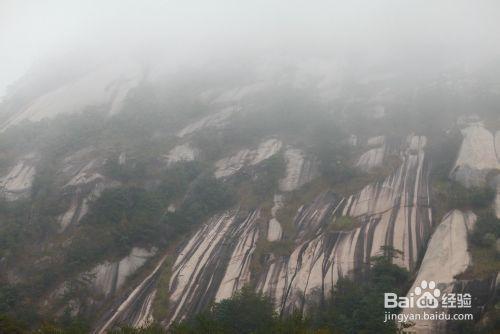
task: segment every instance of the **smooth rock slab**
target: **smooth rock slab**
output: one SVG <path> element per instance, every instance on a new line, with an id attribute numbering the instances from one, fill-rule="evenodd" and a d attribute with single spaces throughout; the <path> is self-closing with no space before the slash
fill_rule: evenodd
<path id="1" fill-rule="evenodd" d="M 23 111 L 15 114 L 0 126 L 0 131 L 3 131 L 9 127 L 18 124 L 23 120 L 38 121 L 47 118 L 52 118 L 60 114 L 65 114 L 79 112 L 83 111 L 86 107 L 109 105 L 109 111 L 111 114 L 119 111 L 128 92 L 132 88 L 138 84 L 141 74 L 140 68 L 137 64 L 126 61 L 119 61 L 111 64 L 104 65 L 74 81 L 42 96 L 37 99 L 27 108 Z"/>
<path id="2" fill-rule="evenodd" d="M 358 168 L 365 171 L 369 171 L 377 167 L 382 166 L 385 155 L 386 150 L 385 143 L 385 137 L 383 136 L 371 137 L 367 142 L 367 146 L 371 148 L 361 155 L 356 164 Z"/>
<path id="3" fill-rule="evenodd" d="M 409 292 L 413 293 L 423 280 L 428 281 L 434 281 L 441 293 L 448 293 L 453 291 L 456 276 L 464 272 L 469 266 L 472 260 L 468 250 L 468 235 L 472 230 L 476 220 L 476 216 L 471 212 L 462 212 L 458 210 L 453 210 L 446 215 L 441 223 L 437 227 L 430 240 L 415 281 Z M 415 322 L 415 326 L 410 329 L 419 333 L 445 333 L 445 322 L 439 321 L 432 321 L 420 320 Z M 425 309 L 415 308 L 403 309 L 403 314 L 422 314 L 422 318 Z M 433 312 L 443 310 L 442 309 L 432 309 Z"/>
<path id="4" fill-rule="evenodd" d="M 282 236 L 282 229 L 281 225 L 277 219 L 273 218 L 269 221 L 268 225 L 267 240 L 271 242 L 277 241 L 281 240 Z"/>
<path id="5" fill-rule="evenodd" d="M 270 139 L 261 143 L 257 149 L 251 150 L 248 149 L 242 150 L 230 157 L 219 160 L 215 164 L 216 170 L 214 174 L 216 178 L 228 177 L 234 174 L 245 166 L 251 166 L 256 165 L 273 156 L 282 148 L 282 141 L 275 139 Z"/>
<path id="6" fill-rule="evenodd" d="M 15 200 L 24 196 L 30 191 L 35 174 L 35 168 L 32 161 L 31 156 L 27 156 L 19 161 L 15 166 L 10 169 L 8 173 L 4 177 L 0 178 L 0 192 L 4 194 L 5 198 L 10 201 Z"/>
<path id="7" fill-rule="evenodd" d="M 379 148 L 374 148 L 369 150 L 361 155 L 356 164 L 356 166 L 362 170 L 367 171 L 373 170 L 374 168 L 382 166 L 385 154 L 385 147 L 381 147 Z"/>
<path id="8" fill-rule="evenodd" d="M 485 128 L 481 122 L 476 122 L 469 125 L 461 131 L 464 137 L 455 166 L 451 173 L 452 178 L 461 183 L 466 187 L 481 186 L 485 184 L 487 174 L 492 170 L 496 169 L 500 169 L 500 161 L 497 154 L 498 147 L 494 147 L 499 140 L 490 131 Z"/>
<path id="9" fill-rule="evenodd" d="M 432 219 L 429 204 L 428 175 L 424 149 L 426 142 L 424 137 L 414 138 L 410 135 L 401 153 L 404 160 L 398 169 L 384 180 L 368 185 L 359 193 L 346 198 L 340 198 L 332 193 L 321 194 L 311 203 L 300 208 L 294 220 L 297 231 L 296 245 L 290 257 L 270 259 L 265 274 L 258 283 L 258 290 L 274 298 L 278 312 L 290 313 L 297 310 L 307 311 L 308 306 L 328 296 L 340 277 L 355 275 L 368 263 L 372 257 L 379 254 L 382 246 L 391 246 L 404 252 L 402 257 L 395 262 L 402 267 L 412 270 L 416 266 L 420 251 L 431 230 Z M 350 216 L 358 222 L 361 226 L 348 231 L 327 232 L 330 225 L 340 216 Z"/>
<path id="10" fill-rule="evenodd" d="M 384 145 L 385 141 L 385 136 L 377 136 L 375 137 L 369 138 L 367 141 L 367 146 L 370 147 L 379 147 Z"/>
<path id="11" fill-rule="evenodd" d="M 107 296 L 114 293 L 117 290 L 122 287 L 126 279 L 135 272 L 151 257 L 156 253 L 156 248 L 150 251 L 140 248 L 134 247 L 128 256 L 124 257 L 120 262 L 105 262 L 95 267 L 90 273 L 95 276 L 93 283 L 94 288 L 99 292 Z"/>
<path id="12" fill-rule="evenodd" d="M 271 242 L 281 240 L 283 231 L 280 222 L 276 219 L 276 215 L 278 211 L 283 205 L 283 195 L 274 195 L 274 204 L 271 210 L 271 217 L 272 217 L 268 223 L 267 240 Z"/>
<path id="13" fill-rule="evenodd" d="M 194 133 L 202 129 L 207 128 L 217 128 L 222 127 L 227 124 L 228 118 L 234 114 L 234 108 L 226 108 L 214 114 L 208 115 L 197 121 L 188 125 L 182 129 L 176 135 L 181 138 Z"/>
<path id="14" fill-rule="evenodd" d="M 170 166 L 175 163 L 178 162 L 187 161 L 191 161 L 195 160 L 196 156 L 198 155 L 198 151 L 192 147 L 189 143 L 185 144 L 184 144 L 176 146 L 169 152 L 166 158 L 167 160 L 167 165 Z"/>
<path id="15" fill-rule="evenodd" d="M 317 163 L 314 159 L 306 158 L 305 154 L 301 149 L 289 148 L 285 151 L 286 169 L 286 176 L 280 181 L 279 186 L 280 191 L 286 192 L 295 190 L 314 179 L 318 174 L 318 168 Z"/>
<path id="16" fill-rule="evenodd" d="M 172 274 L 170 282 L 169 308 L 166 323 L 183 319 L 202 310 L 215 300 L 220 300 L 229 297 L 250 281 L 250 265 L 259 235 L 259 230 L 256 222 L 259 216 L 259 210 L 255 210 L 244 216 L 239 216 L 238 212 L 232 210 L 213 217 L 194 234 L 179 252 L 172 269 Z"/>

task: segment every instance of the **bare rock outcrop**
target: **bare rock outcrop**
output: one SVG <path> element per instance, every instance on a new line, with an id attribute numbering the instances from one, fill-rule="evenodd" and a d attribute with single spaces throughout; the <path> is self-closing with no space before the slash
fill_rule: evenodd
<path id="1" fill-rule="evenodd" d="M 214 217 L 193 236 L 179 253 L 172 269 L 172 277 L 170 283 L 170 313 L 168 317 L 170 322 L 182 319 L 187 315 L 198 312 L 215 299 L 219 299 L 231 296 L 233 292 L 249 282 L 250 274 L 250 262 L 258 237 L 258 230 L 255 223 L 259 215 L 259 211 L 252 212 L 246 217 L 239 217 L 236 212 L 230 211 Z"/>
<path id="2" fill-rule="evenodd" d="M 128 277 L 134 273 L 150 258 L 156 253 L 155 249 L 150 250 L 134 247 L 131 251 L 129 255 L 117 262 L 107 262 L 97 265 L 90 273 L 94 278 L 92 284 L 96 290 L 106 296 L 109 296 L 122 287 Z"/>
<path id="3" fill-rule="evenodd" d="M 273 206 L 271 209 L 271 218 L 268 223 L 267 238 L 268 241 L 272 242 L 281 240 L 283 232 L 282 227 L 280 223 L 276 217 L 278 211 L 283 205 L 283 195 L 274 195 Z"/>
<path id="4" fill-rule="evenodd" d="M 228 123 L 228 119 L 232 116 L 236 109 L 229 107 L 213 114 L 208 115 L 197 121 L 188 125 L 179 131 L 177 134 L 178 137 L 184 137 L 194 133 L 202 129 L 209 128 L 220 128 L 224 126 Z"/>
<path id="5" fill-rule="evenodd" d="M 427 172 L 424 156 L 425 137 L 410 137 L 407 142 L 407 148 L 403 153 L 404 162 L 395 173 L 384 180 L 367 186 L 361 192 L 346 199 L 327 193 L 320 195 L 311 204 L 300 209 L 294 223 L 298 231 L 297 237 L 298 245 L 289 257 L 275 259 L 269 266 L 259 284 L 259 289 L 275 299 L 279 312 L 289 312 L 307 309 L 308 302 L 323 297 L 331 291 L 339 277 L 354 274 L 364 269 L 369 264 L 370 258 L 379 252 L 381 247 L 388 245 L 405 252 L 398 264 L 409 269 L 415 269 L 420 249 L 431 231 L 431 214 L 429 203 Z M 362 225 L 347 232 L 326 232 L 331 224 L 341 215 L 353 216 Z M 414 144 L 418 143 L 417 150 L 409 150 Z"/>
<path id="6" fill-rule="evenodd" d="M 258 164 L 278 153 L 282 146 L 282 141 L 275 139 L 270 139 L 262 142 L 257 148 L 252 150 L 248 149 L 241 150 L 231 157 L 221 159 L 215 163 L 216 169 L 214 173 L 216 178 L 221 178 L 231 176 L 241 169 L 246 166 L 253 166 Z"/>
<path id="7" fill-rule="evenodd" d="M 95 156 L 95 152 L 92 147 L 88 147 L 76 152 L 70 156 L 66 157 L 63 162 L 63 165 L 60 171 L 61 177 L 64 181 L 62 188 L 64 196 L 69 197 L 69 206 L 66 211 L 57 217 L 60 227 L 60 231 L 64 231 L 68 226 L 78 223 L 85 215 L 89 210 L 90 204 L 98 198 L 104 190 L 117 185 L 117 182 L 109 180 L 102 175 L 100 171 L 105 161 Z"/>
<path id="8" fill-rule="evenodd" d="M 410 292 L 414 292 L 416 288 L 420 289 L 421 281 L 431 282 L 435 282 L 441 294 L 453 292 L 455 285 L 457 281 L 455 277 L 465 271 L 471 264 L 472 260 L 468 250 L 468 235 L 472 229 L 476 220 L 476 216 L 471 212 L 462 212 L 458 210 L 453 210 L 446 215 L 443 220 L 437 227 L 430 240 L 417 276 Z M 446 326 L 446 321 L 424 320 L 422 316 L 421 320 L 414 321 L 414 325 L 408 330 L 414 333 L 440 333 L 445 332 Z M 403 310 L 403 313 L 412 314 L 418 314 L 423 313 L 426 309 L 414 307 Z M 433 309 L 432 312 L 439 310 Z M 441 312 L 445 309 L 439 309 Z"/>
<path id="9" fill-rule="evenodd" d="M 308 305 L 325 297 L 335 285 L 339 277 L 356 275 L 368 267 L 372 256 L 379 253 L 381 246 L 389 245 L 403 251 L 404 255 L 398 264 L 409 269 L 415 269 L 420 250 L 430 234 L 432 224 L 427 181 L 428 173 L 424 150 L 426 138 L 409 136 L 401 153 L 403 163 L 393 174 L 384 179 L 369 185 L 357 194 L 344 198 L 331 192 L 324 192 L 298 210 L 293 222 L 297 233 L 294 239 L 295 246 L 289 256 L 269 256 L 259 272 L 251 273 L 251 265 L 259 236 L 259 209 L 247 214 L 230 211 L 212 217 L 179 250 L 173 266 L 169 289 L 169 312 L 165 316 L 165 325 L 183 319 L 188 315 L 197 313 L 215 300 L 227 298 L 253 279 L 258 290 L 272 297 L 279 312 L 307 311 Z M 152 272 L 117 309 L 115 319 L 125 319 L 123 315 L 142 314 L 146 317 L 143 311 L 150 308 L 150 301 L 155 292 Z M 343 216 L 349 216 L 357 224 L 346 231 L 335 230 L 335 221 Z M 114 321 L 112 317 L 106 321 L 108 325 Z"/>
<path id="10" fill-rule="evenodd" d="M 195 160 L 198 155 L 198 150 L 194 148 L 188 143 L 184 144 L 178 145 L 171 149 L 166 157 L 167 166 L 170 166 L 176 162 L 191 161 Z"/>
<path id="11" fill-rule="evenodd" d="M 371 148 L 361 155 L 356 164 L 359 169 L 366 171 L 370 171 L 377 167 L 383 166 L 382 165 L 386 151 L 385 138 L 384 136 L 379 136 L 368 139 L 367 146 Z"/>
<path id="12" fill-rule="evenodd" d="M 500 136 L 499 132 L 495 135 L 483 126 L 482 122 L 473 122 L 468 124 L 465 128 L 461 130 L 464 137 L 455 166 L 451 173 L 451 177 L 462 184 L 467 187 L 478 186 L 483 186 L 486 181 L 486 177 L 491 170 L 500 169 L 500 157 L 499 152 Z"/>
<path id="13" fill-rule="evenodd" d="M 318 176 L 318 162 L 313 158 L 307 157 L 305 153 L 302 150 L 294 148 L 287 148 L 284 153 L 286 162 L 286 174 L 279 184 L 280 191 L 286 192 L 295 190 L 307 183 L 311 181 Z"/>
<path id="14" fill-rule="evenodd" d="M 9 201 L 13 201 L 26 196 L 29 195 L 35 174 L 35 156 L 31 154 L 22 158 L 11 168 L 7 174 L 0 179 L 0 193 Z"/>
<path id="15" fill-rule="evenodd" d="M 24 120 L 37 121 L 47 118 L 51 118 L 59 114 L 81 112 L 87 107 L 94 106 L 107 106 L 110 114 L 118 112 L 121 108 L 124 100 L 128 92 L 139 83 L 141 75 L 141 71 L 138 65 L 129 61 L 120 61 L 101 66 L 76 80 L 54 90 L 38 98 L 24 110 L 13 115 L 2 124 L 0 126 L 0 131 L 3 131 L 9 127 L 18 124 Z"/>

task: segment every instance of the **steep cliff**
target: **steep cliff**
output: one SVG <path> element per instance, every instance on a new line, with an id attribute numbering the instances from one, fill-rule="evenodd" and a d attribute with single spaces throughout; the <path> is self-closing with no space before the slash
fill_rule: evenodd
<path id="1" fill-rule="evenodd" d="M 500 131 L 495 131 L 494 115 L 481 121 L 479 117 L 467 116 L 456 122 L 456 113 L 434 122 L 412 111 L 428 101 L 435 109 L 443 105 L 414 93 L 428 84 L 409 89 L 380 75 L 355 80 L 346 92 L 331 74 L 309 73 L 301 66 L 287 74 L 275 74 L 281 79 L 237 77 L 230 85 L 208 75 L 202 80 L 191 73 L 185 78 L 146 80 L 135 65 L 118 64 L 110 67 L 96 67 L 36 97 L 2 122 L 0 162 L 0 281 L 9 290 L 21 291 L 16 312 L 31 304 L 39 313 L 58 319 L 65 314 L 86 319 L 97 334 L 121 325 L 142 326 L 155 321 L 165 327 L 188 319 L 247 287 L 273 300 L 275 312 L 284 318 L 295 312 L 304 314 L 328 300 L 342 277 L 359 283 L 368 278 L 377 256 L 402 251 L 392 261 L 415 281 L 402 282 L 414 290 L 422 280 L 435 281 L 441 291 L 474 291 L 479 295 L 490 293 L 498 261 L 493 245 L 498 236 L 491 226 L 492 207 L 500 218 Z M 487 185 L 496 188 L 496 201 L 470 204 L 467 189 L 454 182 L 462 183 L 473 194 Z M 421 331 L 451 331 L 449 324 L 419 322 L 411 329 Z M 491 310 L 493 301 L 480 297 L 478 307 Z M 472 230 L 477 215 L 479 231 Z M 457 194 L 445 193 L 449 189 L 458 189 Z M 28 288 L 36 285 L 38 295 Z M 400 101 L 412 101 L 410 108 Z"/>
<path id="2" fill-rule="evenodd" d="M 471 212 L 464 213 L 458 210 L 454 210 L 446 215 L 443 220 L 437 227 L 430 240 L 413 286 L 410 288 L 409 293 L 413 293 L 417 287 L 419 290 L 423 281 L 429 282 L 432 281 L 437 283 L 436 287 L 440 290 L 441 294 L 453 292 L 454 288 L 457 284 L 456 276 L 464 272 L 471 264 L 472 260 L 468 250 L 468 237 L 474 226 L 476 216 Z M 446 321 L 439 321 L 423 320 L 423 314 L 425 309 L 415 307 L 406 309 L 402 313 L 413 314 L 418 314 L 422 315 L 422 320 L 417 320 L 409 330 L 419 333 L 438 333 L 445 332 L 446 328 Z M 445 309 L 439 309 L 442 311 L 449 311 Z"/>
<path id="3" fill-rule="evenodd" d="M 312 201 L 300 207 L 292 223 L 296 231 L 293 240 L 295 246 L 289 256 L 271 256 L 266 259 L 261 272 L 257 277 L 250 272 L 250 262 L 257 260 L 252 258 L 258 246 L 260 224 L 257 224 L 259 211 L 252 212 L 247 216 L 242 217 L 234 210 L 212 218 L 195 233 L 179 251 L 173 266 L 170 284 L 169 311 L 165 324 L 180 320 L 203 309 L 211 302 L 227 298 L 246 284 L 254 284 L 258 290 L 272 297 L 278 311 L 286 313 L 307 309 L 307 305 L 327 296 L 335 285 L 339 277 L 358 275 L 369 267 L 371 257 L 378 254 L 382 246 L 391 246 L 405 251 L 399 265 L 414 270 L 420 252 L 432 226 L 424 149 L 426 144 L 425 137 L 409 136 L 402 145 L 401 156 L 404 163 L 389 177 L 368 185 L 358 193 L 347 198 L 340 197 L 331 192 L 322 193 Z M 335 231 L 332 227 L 341 216 L 351 216 L 359 227 L 352 227 L 347 231 Z M 143 304 L 133 306 L 137 309 L 146 309 Z"/>

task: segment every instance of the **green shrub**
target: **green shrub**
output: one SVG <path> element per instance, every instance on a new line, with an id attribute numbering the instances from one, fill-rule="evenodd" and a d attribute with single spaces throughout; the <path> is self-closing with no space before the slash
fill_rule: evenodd
<path id="1" fill-rule="evenodd" d="M 337 217 L 331 224 L 329 227 L 332 231 L 343 231 L 353 229 L 356 225 L 356 221 L 354 218 L 347 216 L 340 216 L 342 217 Z"/>
<path id="2" fill-rule="evenodd" d="M 475 244 L 485 246 L 493 246 L 495 243 L 497 238 L 500 238 L 500 219 L 496 218 L 495 213 L 491 212 L 486 213 L 486 214 L 479 216 L 476 222 L 473 232 L 472 236 L 472 240 Z"/>
<path id="3" fill-rule="evenodd" d="M 199 221 L 218 211 L 226 209 L 233 205 L 235 202 L 235 194 L 229 187 L 211 175 L 205 175 L 196 179 L 191 186 L 179 211 L 183 215 L 188 219 L 194 222 Z"/>

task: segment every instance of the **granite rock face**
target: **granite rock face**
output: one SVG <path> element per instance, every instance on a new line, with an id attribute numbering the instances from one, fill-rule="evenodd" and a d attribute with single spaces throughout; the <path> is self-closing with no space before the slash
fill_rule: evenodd
<path id="1" fill-rule="evenodd" d="M 181 138 L 189 135 L 206 128 L 219 128 L 223 127 L 228 123 L 228 119 L 235 113 L 235 109 L 231 107 L 222 110 L 213 114 L 208 115 L 199 120 L 192 123 L 188 125 L 182 129 L 176 135 Z"/>
<path id="2" fill-rule="evenodd" d="M 480 186 L 484 186 L 489 172 L 496 169 L 500 169 L 500 130 L 494 134 L 484 127 L 481 122 L 473 122 L 467 124 L 462 133 L 464 137 L 456 163 L 451 173 L 451 177 L 462 184 L 467 187 Z"/>
<path id="3" fill-rule="evenodd" d="M 431 231 L 431 213 L 429 204 L 428 173 L 424 150 L 426 138 L 410 136 L 405 142 L 401 151 L 402 165 L 390 176 L 367 186 L 359 192 L 347 198 L 341 197 L 329 191 L 322 193 L 311 202 L 300 207 L 293 221 L 297 232 L 294 239 L 295 247 L 289 256 L 270 256 L 265 259 L 259 272 L 251 272 L 251 265 L 259 237 L 259 209 L 244 215 L 235 209 L 213 217 L 196 232 L 177 253 L 170 282 L 170 311 L 166 316 L 165 325 L 182 319 L 201 310 L 213 301 L 229 297 L 247 283 L 253 282 L 258 290 L 275 299 L 277 312 L 307 311 L 308 305 L 324 298 L 332 289 L 340 277 L 357 275 L 368 267 L 370 257 L 379 253 L 381 246 L 389 245 L 405 252 L 398 264 L 411 270 L 416 269 L 418 256 Z M 149 296 L 155 293 L 153 273 L 127 299 L 127 303 L 119 306 L 120 314 L 139 314 L 148 307 Z M 347 231 L 335 231 L 335 221 L 343 216 L 349 216 L 357 224 Z M 270 225 L 264 224 L 267 231 Z"/>
<path id="4" fill-rule="evenodd" d="M 138 328 L 148 325 L 153 321 L 152 310 L 153 301 L 156 294 L 155 284 L 161 271 L 162 266 L 168 257 L 164 255 L 158 262 L 150 274 L 137 286 L 128 294 L 118 300 L 113 307 L 107 308 L 98 321 L 93 332 L 94 333 L 104 334 L 115 324 L 128 324 L 133 327 Z"/>
<path id="5" fill-rule="evenodd" d="M 18 160 L 18 162 L 10 169 L 6 175 L 0 178 L 0 193 L 9 201 L 13 201 L 28 196 L 30 192 L 35 173 L 35 160 L 34 155 L 28 155 Z"/>
<path id="6" fill-rule="evenodd" d="M 455 277 L 465 271 L 471 264 L 471 256 L 468 251 L 468 235 L 472 230 L 476 220 L 476 216 L 471 212 L 462 212 L 458 210 L 453 210 L 446 215 L 443 220 L 437 227 L 430 240 L 413 286 L 409 291 L 412 292 L 421 285 L 422 280 L 428 282 L 432 281 L 436 283 L 436 287 L 440 290 L 441 294 L 453 292 L 455 286 L 458 282 Z M 418 320 L 410 330 L 419 333 L 442 333 L 446 331 L 446 321 L 434 321 Z M 415 308 L 404 309 L 403 313 L 419 314 L 423 313 L 425 309 Z"/>
<path id="7" fill-rule="evenodd" d="M 307 157 L 305 153 L 302 150 L 293 148 L 287 148 L 284 153 L 286 162 L 286 174 L 279 184 L 280 191 L 287 192 L 292 191 L 299 188 L 305 184 L 313 180 L 318 174 L 318 162 L 313 158 Z"/>
<path id="8" fill-rule="evenodd" d="M 432 220 L 429 202 L 427 167 L 423 152 L 426 142 L 425 137 L 408 137 L 406 148 L 402 153 L 403 163 L 394 174 L 379 182 L 369 185 L 357 194 L 346 199 L 327 193 L 319 196 L 311 204 L 300 209 L 294 223 L 298 231 L 297 238 L 298 245 L 289 257 L 273 259 L 259 284 L 259 289 L 274 298 L 279 312 L 289 313 L 295 310 L 307 310 L 308 301 L 316 301 L 329 293 L 336 283 L 339 277 L 354 275 L 366 268 L 371 257 L 380 253 L 381 246 L 392 246 L 404 253 L 398 264 L 409 269 L 415 269 L 420 250 L 430 233 Z M 362 225 L 347 232 L 342 231 L 326 232 L 339 216 L 351 216 Z"/>
<path id="9" fill-rule="evenodd" d="M 343 215 L 377 221 L 377 229 L 373 232 L 377 247 L 373 248 L 372 256 L 379 250 L 380 246 L 389 245 L 404 252 L 400 265 L 413 270 L 417 257 L 418 250 L 430 232 L 432 219 L 431 215 L 428 182 L 428 169 L 425 157 L 426 138 L 419 136 L 409 136 L 401 151 L 402 164 L 394 173 L 383 180 L 367 186 L 358 193 L 349 197 L 343 211 Z M 388 228 L 395 229 L 390 234 L 383 231 Z"/>
<path id="10" fill-rule="evenodd" d="M 96 156 L 95 150 L 91 147 L 87 147 L 74 153 L 64 159 L 63 164 L 59 172 L 61 178 L 63 182 L 62 189 L 62 195 L 68 198 L 69 205 L 66 211 L 57 217 L 61 232 L 70 226 L 77 223 L 86 215 L 90 208 L 90 204 L 98 198 L 105 189 L 116 186 L 119 182 L 109 180 L 102 175 L 100 171 L 106 161 Z"/>
<path id="11" fill-rule="evenodd" d="M 362 170 L 367 172 L 372 170 L 383 165 L 384 157 L 386 152 L 385 137 L 383 136 L 379 136 L 368 139 L 367 146 L 371 148 L 361 155 L 356 164 L 357 167 Z"/>
<path id="12" fill-rule="evenodd" d="M 100 264 L 91 271 L 91 275 L 95 277 L 92 282 L 93 287 L 100 293 L 106 296 L 113 294 L 124 285 L 127 278 L 134 273 L 150 258 L 156 253 L 155 249 L 150 250 L 134 247 L 131 251 L 129 255 L 117 262 L 107 262 Z"/>
<path id="13" fill-rule="evenodd" d="M 178 145 L 171 149 L 166 158 L 167 166 L 171 166 L 173 164 L 177 162 L 182 162 L 191 161 L 195 160 L 198 155 L 198 150 L 194 148 L 188 143 L 184 144 Z"/>
<path id="14" fill-rule="evenodd" d="M 57 115 L 84 111 L 85 108 L 96 106 L 105 106 L 109 113 L 113 114 L 121 110 L 125 98 L 128 92 L 139 83 L 141 76 L 141 71 L 140 66 L 132 62 L 124 60 L 101 66 L 81 77 L 38 98 L 30 105 L 25 109 L 13 115 L 0 125 L 0 132 L 25 120 L 34 121 L 38 121 L 47 118 L 52 118 Z"/>
<path id="15" fill-rule="evenodd" d="M 282 141 L 275 139 L 270 139 L 262 142 L 257 148 L 252 150 L 250 149 L 241 150 L 234 155 L 230 157 L 219 160 L 215 164 L 216 169 L 214 174 L 216 178 L 222 178 L 230 176 L 234 174 L 245 166 L 253 166 L 258 164 L 278 153 L 282 146 Z"/>
<path id="16" fill-rule="evenodd" d="M 276 217 L 278 210 L 282 208 L 283 204 L 283 195 L 274 195 L 273 206 L 271 209 L 271 218 L 268 223 L 267 238 L 268 241 L 272 242 L 281 240 L 283 232 L 282 227 L 280 223 Z"/>
<path id="17" fill-rule="evenodd" d="M 236 212 L 230 212 L 214 217 L 192 237 L 179 253 L 172 269 L 172 277 L 170 283 L 170 313 L 168 317 L 169 322 L 182 319 L 186 316 L 200 311 L 212 301 L 226 298 L 250 280 L 250 271 L 249 264 L 258 239 L 258 230 L 255 224 L 259 215 L 258 211 L 251 212 L 247 217 L 239 217 Z"/>

